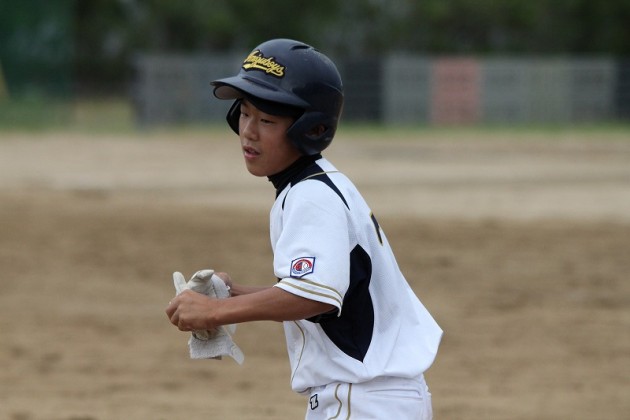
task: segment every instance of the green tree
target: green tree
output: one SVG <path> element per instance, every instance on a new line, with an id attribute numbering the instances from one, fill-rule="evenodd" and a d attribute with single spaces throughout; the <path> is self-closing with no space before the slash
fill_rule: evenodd
<path id="1" fill-rule="evenodd" d="M 595 2 L 591 0 L 322 0 L 186 0 L 0 0 L 0 57 L 7 79 L 26 77 L 19 69 L 30 63 L 39 70 L 41 85 L 68 71 L 54 71 L 64 62 L 71 62 L 81 92 L 122 90 L 131 76 L 132 57 L 139 52 L 164 52 L 207 53 L 213 51 L 246 51 L 266 39 L 277 37 L 296 38 L 317 46 L 335 56 L 374 55 L 397 51 L 425 54 L 606 54 L 620 56 L 630 56 L 630 0 L 610 0 Z"/>

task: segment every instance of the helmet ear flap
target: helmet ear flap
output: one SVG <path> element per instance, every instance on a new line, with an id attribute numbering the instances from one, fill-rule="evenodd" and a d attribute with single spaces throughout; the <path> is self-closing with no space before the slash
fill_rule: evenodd
<path id="1" fill-rule="evenodd" d="M 241 112 L 240 110 L 242 99 L 240 98 L 235 100 L 228 111 L 226 118 L 228 124 L 233 131 L 238 135 L 239 133 L 239 121 Z"/>
<path id="2" fill-rule="evenodd" d="M 320 112 L 306 112 L 299 118 L 295 122 L 287 131 L 287 135 L 295 147 L 304 155 L 313 155 L 319 153 L 328 147 L 331 143 L 335 134 L 337 123 L 337 118 L 331 116 Z"/>

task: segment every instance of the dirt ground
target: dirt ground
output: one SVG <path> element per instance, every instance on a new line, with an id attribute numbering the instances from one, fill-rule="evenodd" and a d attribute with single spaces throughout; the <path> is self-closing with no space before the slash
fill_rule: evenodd
<path id="1" fill-rule="evenodd" d="M 253 284 L 273 284 L 267 218 L 274 194 L 269 182 L 246 174 L 236 141 L 224 129 L 110 135 L 73 132 L 40 133 L 0 133 L 0 415 L 3 420 L 204 419 L 303 419 L 306 400 L 290 391 L 288 364 L 281 325 L 270 321 L 239 325 L 235 337 L 247 357 L 242 367 L 229 358 L 221 361 L 191 361 L 186 350 L 187 335 L 170 326 L 163 310 L 174 293 L 170 274 L 177 270 L 189 275 L 203 267 L 230 272 L 236 280 Z M 630 412 L 630 140 L 627 131 L 512 131 L 427 130 L 415 132 L 341 134 L 326 155 L 361 188 L 394 248 L 403 273 L 446 332 L 437 360 L 426 376 L 433 395 L 435 419 L 629 419 Z"/>

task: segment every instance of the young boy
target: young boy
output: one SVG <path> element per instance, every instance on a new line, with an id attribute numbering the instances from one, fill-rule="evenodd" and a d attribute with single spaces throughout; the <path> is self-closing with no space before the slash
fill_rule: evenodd
<path id="1" fill-rule="evenodd" d="M 309 396 L 306 419 L 432 419 L 431 397 L 423 375 L 435 359 L 442 331 L 411 289 L 400 270 L 387 240 L 375 217 L 353 184 L 320 154 L 333 140 L 343 103 L 342 81 L 333 62 L 310 46 L 293 40 L 275 39 L 259 45 L 244 61 L 238 75 L 213 82 L 216 98 L 235 100 L 227 115 L 228 124 L 239 136 L 246 167 L 252 175 L 269 178 L 276 190 L 276 200 L 270 213 L 270 235 L 274 255 L 273 266 L 278 282 L 270 287 L 254 287 L 237 284 L 224 274 L 223 279 L 231 290 L 231 298 L 218 300 L 190 291 L 177 295 L 165 310 L 170 321 L 182 331 L 207 330 L 223 325 L 259 320 L 283 321 L 292 374 L 292 390 Z"/>

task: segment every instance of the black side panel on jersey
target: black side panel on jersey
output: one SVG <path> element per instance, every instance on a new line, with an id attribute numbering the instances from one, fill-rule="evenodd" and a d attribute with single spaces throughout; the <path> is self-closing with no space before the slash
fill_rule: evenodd
<path id="1" fill-rule="evenodd" d="M 372 273 L 371 259 L 364 249 L 358 245 L 350 252 L 350 284 L 344 298 L 341 316 L 337 317 L 336 315 L 324 317 L 318 320 L 322 328 L 331 341 L 341 350 L 349 356 L 362 362 L 372 341 L 374 322 L 374 312 L 373 305 L 369 290 L 369 286 Z"/>

